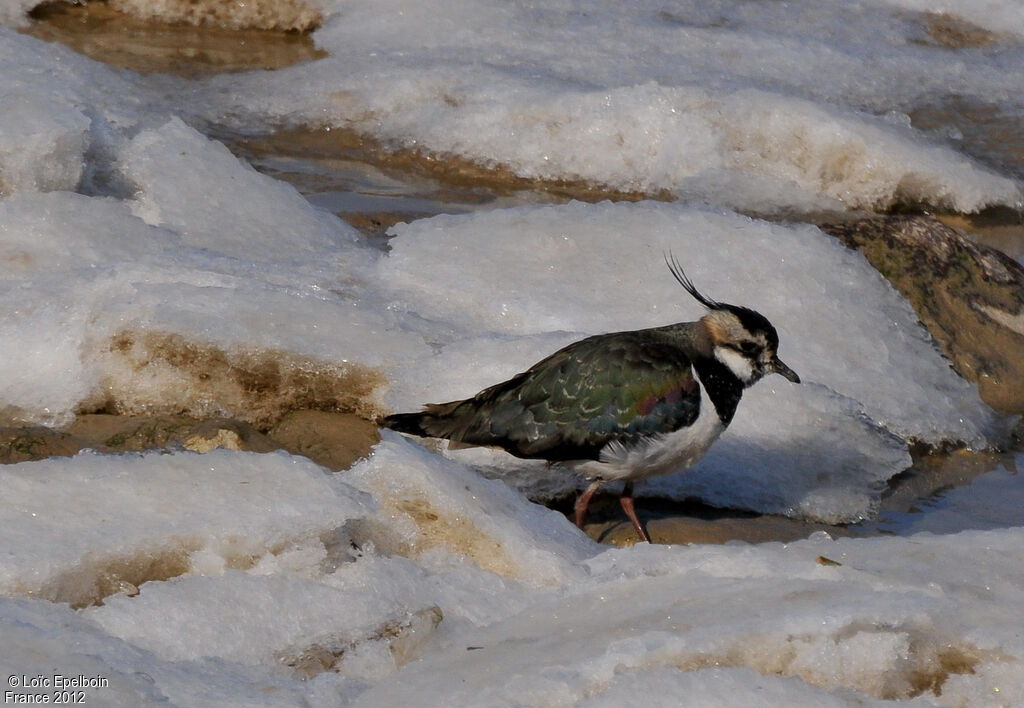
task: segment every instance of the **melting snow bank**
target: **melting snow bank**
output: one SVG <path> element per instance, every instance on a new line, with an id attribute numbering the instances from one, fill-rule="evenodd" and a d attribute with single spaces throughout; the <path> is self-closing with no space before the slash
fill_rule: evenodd
<path id="1" fill-rule="evenodd" d="M 894 701 L 923 695 L 922 705 L 1015 704 L 1024 697 L 1020 658 L 1024 647 L 1016 622 L 1021 598 L 1020 542 L 1024 532 L 1016 529 L 992 533 L 966 533 L 954 536 L 832 541 L 823 536 L 788 545 L 705 547 L 636 547 L 627 551 L 608 551 L 587 562 L 588 580 L 541 600 L 504 620 L 451 639 L 431 655 L 362 695 L 355 705 L 402 705 L 427 696 L 426 705 L 614 705 L 629 704 L 677 705 L 684 691 L 695 691 L 698 704 L 740 705 L 764 702 L 792 705 L 871 705 L 866 696 Z M 815 562 L 822 552 L 843 565 L 825 567 Z"/>
<path id="2" fill-rule="evenodd" d="M 259 173 L 164 110 L 147 83 L 0 27 L 0 57 L 19 68 L 1 75 L 0 177 L 5 195 L 0 201 L 0 335 L 13 345 L 0 350 L 0 416 L 22 422 L 62 425 L 80 410 L 239 416 L 265 426 L 295 401 L 375 415 L 387 407 L 404 409 L 467 395 L 520 371 L 569 341 L 590 334 L 694 319 L 700 312 L 663 270 L 663 251 L 673 250 L 702 289 L 714 297 L 761 309 L 780 329 L 783 356 L 808 383 L 795 387 L 776 377 L 752 389 L 732 427 L 693 474 L 656 480 L 645 492 L 677 497 L 697 494 L 714 503 L 839 522 L 871 514 L 883 482 L 908 465 L 907 440 L 989 447 L 1003 441 L 1002 424 L 938 354 L 907 305 L 859 255 L 847 251 L 813 227 L 773 224 L 682 204 L 579 204 L 522 208 L 427 220 L 396 228 L 389 255 L 368 246 L 336 216 L 310 206 L 293 188 Z M 543 466 L 510 467 L 507 460 L 482 461 L 539 499 L 572 490 L 579 480 Z M 234 75 L 223 82 L 287 81 L 296 92 L 317 84 L 283 72 L 255 78 Z M 260 83 L 267 92 L 248 115 L 270 116 L 283 95 Z M 416 67 L 407 67 L 388 90 L 416 87 Z M 978 185 L 943 163 L 956 185 Z M 301 113 L 304 100 L 294 95 L 288 106 Z M 353 8 L 354 27 L 370 19 Z M 359 77 L 356 69 L 331 76 Z"/>
<path id="3" fill-rule="evenodd" d="M 808 382 L 798 387 L 772 377 L 749 391 L 730 430 L 693 473 L 654 481 L 645 491 L 676 498 L 698 495 L 713 503 L 838 522 L 869 516 L 883 482 L 909 465 L 906 440 L 985 447 L 1003 441 L 1003 423 L 947 365 L 906 303 L 864 260 L 812 227 L 772 224 L 739 216 L 661 203 L 527 207 L 420 221 L 396 228 L 390 255 L 362 246 L 338 219 L 309 206 L 291 190 L 256 173 L 174 119 L 125 143 L 124 172 L 139 188 L 129 201 L 59 192 L 18 194 L 0 201 L 0 225 L 4 230 L 1 332 L 14 346 L 0 354 L 0 390 L 5 416 L 46 424 L 66 422 L 78 409 L 237 415 L 266 425 L 296 400 L 343 407 L 366 415 L 462 397 L 514 374 L 567 343 L 584 335 L 695 319 L 702 313 L 663 268 L 663 253 L 672 249 L 702 290 L 721 300 L 758 308 L 780 329 L 782 355 Z M 487 451 L 466 453 L 542 500 L 565 493 L 580 482 L 556 468 L 480 459 Z M 198 176 L 220 208 L 189 207 L 204 200 L 191 181 Z"/>
<path id="4" fill-rule="evenodd" d="M 909 112 L 950 99 L 996 103 L 1012 115 L 1024 114 L 1024 52 L 1021 39 L 1012 35 L 986 48 L 955 52 L 921 43 L 923 19 L 913 12 L 882 3 L 716 3 L 684 3 L 669 10 L 661 2 L 589 4 L 586 14 L 554 2 L 546 8 L 485 1 L 472 6 L 401 1 L 362 6 L 331 0 L 318 2 L 326 21 L 314 38 L 331 56 L 276 71 L 225 74 L 193 83 L 168 77 L 142 82 L 0 27 L 0 57 L 10 69 L 0 82 L 5 98 L 3 129 L 0 133 L 0 189 L 74 189 L 79 182 L 96 191 L 130 187 L 107 162 L 125 139 L 171 114 L 186 112 L 196 121 L 246 131 L 266 131 L 268 126 L 324 126 L 356 131 L 390 146 L 440 156 L 452 155 L 530 179 L 581 181 L 628 192 L 665 193 L 752 213 L 775 215 L 923 203 L 964 212 L 1024 202 L 1020 184 L 963 156 L 949 136 L 925 136 L 910 125 Z M 176 4 L 127 1 L 141 15 L 174 12 Z M 219 12 L 223 3 L 183 3 L 182 13 Z M 21 1 L 0 14 L 0 22 L 10 22 L 30 6 Z M 265 3 L 246 3 L 245 10 L 271 11 Z M 1007 16 L 1017 11 L 1008 0 L 997 3 Z M 1019 33 L 1019 24 L 1002 23 L 999 29 Z"/>
<path id="5" fill-rule="evenodd" d="M 336 477 L 297 457 L 231 452 L 74 457 L 0 468 L 0 529 L 15 541 L 0 558 L 2 648 L 0 666 L 7 675 L 101 678 L 106 685 L 83 688 L 89 701 L 111 706 L 316 705 L 616 705 L 626 701 L 675 705 L 681 690 L 710 704 L 763 702 L 794 705 L 873 705 L 884 699 L 922 705 L 1017 704 L 1024 700 L 1024 529 L 834 541 L 819 533 L 801 542 L 601 550 L 556 513 L 531 505 L 509 490 L 388 433 L 373 458 Z M 102 604 L 79 612 L 38 597 L 44 589 L 102 576 L 110 586 Z M 184 554 L 176 568 L 125 575 L 176 548 Z"/>
<path id="6" fill-rule="evenodd" d="M 926 203 L 941 208 L 972 212 L 993 204 L 1017 205 L 1023 200 L 1020 185 L 965 158 L 951 146 L 933 142 L 911 127 L 907 113 L 952 95 L 1011 105 L 1019 116 L 1024 62 L 1020 37 L 1009 36 L 987 48 L 955 52 L 927 45 L 928 16 L 884 3 L 697 3 L 589 3 L 584 13 L 571 4 L 513 5 L 501 2 L 462 3 L 397 1 L 380 4 L 325 3 L 325 24 L 314 36 L 330 57 L 276 72 L 210 78 L 192 110 L 199 116 L 255 131 L 268 124 L 324 126 L 354 130 L 393 146 L 442 156 L 453 155 L 529 178 L 585 181 L 624 191 L 663 192 L 754 213 L 771 214 L 850 208 L 884 209 L 898 203 Z M 975 4 L 970 16 L 1020 16 L 1012 0 Z M 999 32 L 1024 32 L 1019 21 L 998 23 Z"/>

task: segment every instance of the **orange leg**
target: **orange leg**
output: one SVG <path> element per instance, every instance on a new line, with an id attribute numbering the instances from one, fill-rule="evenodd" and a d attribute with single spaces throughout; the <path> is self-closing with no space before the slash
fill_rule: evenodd
<path id="1" fill-rule="evenodd" d="M 626 482 L 620 497 L 620 503 L 624 512 L 630 520 L 637 535 L 640 541 L 651 542 L 649 537 L 638 518 L 635 511 L 632 495 L 633 491 L 633 482 Z"/>
<path id="2" fill-rule="evenodd" d="M 574 505 L 575 517 L 575 524 L 582 530 L 590 500 L 602 483 L 599 481 L 595 481 L 590 484 L 586 490 L 580 493 Z"/>

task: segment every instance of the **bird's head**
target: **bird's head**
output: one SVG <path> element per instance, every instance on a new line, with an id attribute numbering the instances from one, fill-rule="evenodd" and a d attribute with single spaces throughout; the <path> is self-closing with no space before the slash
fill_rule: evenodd
<path id="1" fill-rule="evenodd" d="M 745 386 L 750 386 L 767 374 L 776 373 L 795 383 L 800 383 L 799 375 L 777 357 L 778 334 L 767 318 L 752 309 L 718 302 L 703 296 L 688 278 L 676 259 L 670 255 L 666 255 L 666 263 L 675 278 L 685 290 L 709 311 L 701 320 L 709 336 L 714 357 L 730 369 Z"/>

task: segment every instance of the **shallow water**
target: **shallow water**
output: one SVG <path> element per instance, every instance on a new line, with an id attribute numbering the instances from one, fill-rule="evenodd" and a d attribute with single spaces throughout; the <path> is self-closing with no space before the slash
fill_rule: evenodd
<path id="1" fill-rule="evenodd" d="M 527 180 L 457 161 L 448 162 L 405 151 L 389 149 L 359 134 L 315 128 L 279 131 L 268 125 L 264 135 L 242 135 L 213 125 L 210 131 L 261 172 L 293 184 L 312 204 L 333 211 L 384 246 L 390 226 L 437 214 L 455 214 L 527 204 L 564 202 L 569 199 L 638 198 L 588 185 Z M 120 15 L 99 2 L 82 5 L 53 5 L 36 13 L 29 31 L 37 37 L 62 42 L 94 58 L 141 73 L 170 73 L 190 77 L 256 68 L 272 69 L 325 56 L 305 34 L 171 25 L 141 21 Z M 1020 451 L 1000 454 L 927 456 L 890 484 L 876 518 L 851 526 L 831 527 L 833 534 L 905 534 L 923 530 L 939 532 L 1018 525 L 1024 508 L 1024 478 L 1017 471 L 1024 461 Z M 909 114 L 913 125 L 997 169 L 1018 178 L 1024 176 L 1024 126 L 1019 116 L 965 97 L 918 109 Z M 656 527 L 667 519 L 665 541 L 693 541 L 732 538 L 755 540 L 804 537 L 812 528 L 777 517 L 762 517 L 660 503 L 645 516 Z M 941 218 L 1017 258 L 1024 256 L 1024 229 L 1019 212 L 1006 208 L 989 210 L 979 215 L 946 215 Z M 729 530 L 679 528 L 673 517 L 684 519 L 697 515 Z M 591 533 L 604 540 L 617 539 L 615 513 Z"/>
<path id="2" fill-rule="evenodd" d="M 848 528 L 858 533 L 907 535 L 924 531 L 941 534 L 970 529 L 992 529 L 1021 525 L 1024 505 L 1024 452 L 1008 453 L 973 455 L 962 453 L 926 458 L 892 484 L 888 493 L 884 497 L 877 517 Z"/>

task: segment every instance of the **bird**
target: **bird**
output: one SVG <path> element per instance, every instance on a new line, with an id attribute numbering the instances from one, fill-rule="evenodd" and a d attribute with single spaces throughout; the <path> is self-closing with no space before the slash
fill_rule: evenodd
<path id="1" fill-rule="evenodd" d="M 707 312 L 697 320 L 644 329 L 601 334 L 575 341 L 506 381 L 493 385 L 466 399 L 424 406 L 420 412 L 392 414 L 383 419 L 383 425 L 399 432 L 423 437 L 442 438 L 470 445 L 498 447 L 520 458 L 543 460 L 570 468 L 591 482 L 574 501 L 575 524 L 582 530 L 590 499 L 604 483 L 624 481 L 620 504 L 640 541 L 651 541 L 636 514 L 633 499 L 634 481 L 687 468 L 699 461 L 732 420 L 744 390 L 768 374 L 777 373 L 795 384 L 801 378 L 778 357 L 779 337 L 770 321 L 754 309 L 722 303 L 702 295 L 670 252 L 663 257 L 673 277 Z"/>

